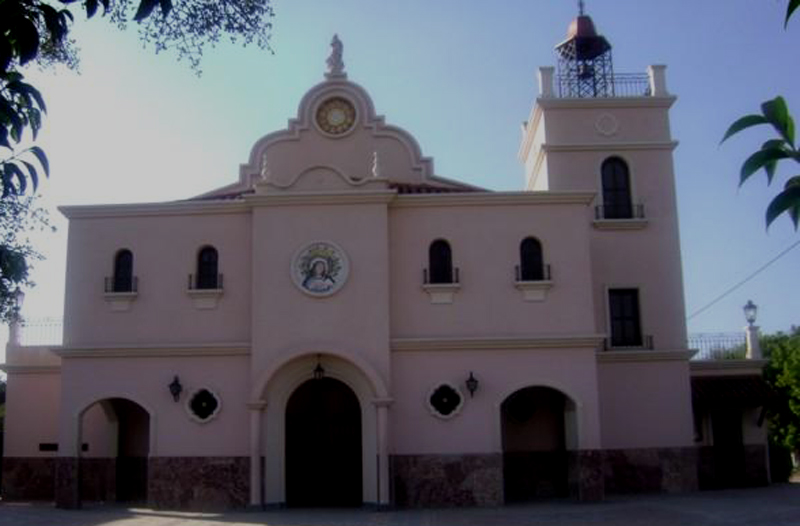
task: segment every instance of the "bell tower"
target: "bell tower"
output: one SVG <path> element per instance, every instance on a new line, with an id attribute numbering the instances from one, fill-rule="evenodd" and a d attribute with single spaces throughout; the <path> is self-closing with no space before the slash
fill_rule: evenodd
<path id="1" fill-rule="evenodd" d="M 539 72 L 539 92 L 528 121 L 523 124 L 519 158 L 525 167 L 526 190 L 540 192 L 591 192 L 596 196 L 586 219 L 592 223 L 591 245 L 596 319 L 596 326 L 607 334 L 610 348 L 671 349 L 686 348 L 686 335 L 673 161 L 672 153 L 677 144 L 671 137 L 668 111 L 677 99 L 666 91 L 665 66 L 651 65 L 645 73 L 619 73 L 614 70 L 610 43 L 598 30 L 580 1 L 578 14 L 569 26 L 566 39 L 555 47 L 557 67 L 540 67 Z M 620 336 L 613 330 L 621 303 L 632 313 L 629 331 Z"/>

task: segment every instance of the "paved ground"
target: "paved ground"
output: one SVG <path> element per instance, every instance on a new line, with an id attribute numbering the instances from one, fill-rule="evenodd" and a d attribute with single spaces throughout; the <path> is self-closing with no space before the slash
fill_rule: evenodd
<path id="1" fill-rule="evenodd" d="M 606 502 L 593 504 L 556 502 L 488 509 L 448 509 L 377 512 L 357 510 L 304 510 L 226 513 L 222 514 L 173 512 L 98 506 L 76 511 L 58 510 L 47 504 L 0 503 L 0 526 L 301 526 L 556 526 L 598 525 L 635 526 L 775 526 L 800 525 L 800 484 L 795 483 L 755 489 L 702 492 L 679 495 L 659 495 L 609 498 Z"/>

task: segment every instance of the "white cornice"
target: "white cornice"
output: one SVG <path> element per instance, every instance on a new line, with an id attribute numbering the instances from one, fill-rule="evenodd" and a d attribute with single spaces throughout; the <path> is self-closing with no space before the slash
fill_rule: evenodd
<path id="1" fill-rule="evenodd" d="M 75 358 L 159 357 L 194 357 L 217 356 L 248 356 L 250 352 L 250 343 L 231 343 L 229 344 L 171 344 L 134 346 L 130 345 L 99 345 L 72 347 L 60 347 L 51 349 L 54 353 L 64 359 Z"/>
<path id="2" fill-rule="evenodd" d="M 657 350 L 625 351 L 598 351 L 597 356 L 598 362 L 652 362 L 675 361 L 689 361 L 697 351 L 680 349 L 681 350 Z"/>
<path id="3" fill-rule="evenodd" d="M 61 370 L 60 366 L 54 365 L 41 365 L 37 366 L 33 365 L 0 364 L 0 369 L 8 374 L 59 374 Z"/>
<path id="4" fill-rule="evenodd" d="M 376 191 L 351 191 L 329 192 L 280 192 L 272 194 L 256 195 L 249 195 L 244 198 L 246 203 L 250 206 L 283 206 L 306 205 L 341 205 L 364 204 L 383 204 L 391 202 L 397 195 L 396 190 L 380 190 Z"/>
<path id="5" fill-rule="evenodd" d="M 396 338 L 391 340 L 391 350 L 395 352 L 442 351 L 504 350 L 522 350 L 548 348 L 596 348 L 602 344 L 604 336 L 596 334 L 562 336 L 554 335 L 523 338 L 508 337 L 488 338 Z"/>
<path id="6" fill-rule="evenodd" d="M 540 97 L 536 99 L 536 105 L 546 109 L 602 108 L 670 108 L 678 98 L 674 96 L 658 97 L 646 96 L 648 97 L 614 97 L 592 98 L 574 98 Z"/>
<path id="7" fill-rule="evenodd" d="M 160 203 L 146 203 L 103 205 L 62 206 L 57 209 L 69 219 L 117 217 L 164 216 L 211 214 L 240 214 L 249 212 L 249 207 L 243 201 L 225 200 L 207 201 L 180 201 Z"/>
<path id="8" fill-rule="evenodd" d="M 602 143 L 585 143 L 563 144 L 555 144 L 543 143 L 540 148 L 547 153 L 552 152 L 598 151 L 606 152 L 619 151 L 642 150 L 673 150 L 679 145 L 678 141 L 644 141 L 642 142 L 624 142 Z"/>
<path id="9" fill-rule="evenodd" d="M 589 205 L 595 199 L 595 194 L 590 192 L 540 192 L 524 191 L 520 192 L 461 193 L 421 194 L 408 194 L 400 195 L 389 205 L 394 208 L 405 207 L 435 207 L 458 206 L 491 206 L 569 204 Z"/>
<path id="10" fill-rule="evenodd" d="M 714 376 L 737 375 L 748 374 L 761 375 L 763 367 L 767 364 L 767 360 L 742 359 L 738 360 L 733 359 L 729 360 L 698 360 L 690 362 L 690 368 L 692 376 Z"/>

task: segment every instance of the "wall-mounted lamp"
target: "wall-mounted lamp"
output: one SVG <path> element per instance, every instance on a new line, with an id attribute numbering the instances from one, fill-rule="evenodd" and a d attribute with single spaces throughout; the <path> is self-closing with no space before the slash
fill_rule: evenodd
<path id="1" fill-rule="evenodd" d="M 173 380 L 168 386 L 170 392 L 175 402 L 178 402 L 183 389 L 183 387 L 177 375 L 175 375 Z"/>
<path id="2" fill-rule="evenodd" d="M 744 314 L 747 322 L 751 327 L 755 323 L 757 314 L 758 307 L 751 301 L 753 300 L 748 300 L 747 304 L 743 308 Z"/>
<path id="3" fill-rule="evenodd" d="M 316 380 L 322 379 L 324 377 L 325 373 L 325 369 L 322 367 L 321 362 L 320 356 L 318 353 L 317 358 L 317 364 L 315 368 L 313 370 L 313 378 Z"/>
<path id="4" fill-rule="evenodd" d="M 472 371 L 470 371 L 468 379 L 464 382 L 469 393 L 471 398 L 473 397 L 479 386 L 479 382 L 474 376 Z"/>

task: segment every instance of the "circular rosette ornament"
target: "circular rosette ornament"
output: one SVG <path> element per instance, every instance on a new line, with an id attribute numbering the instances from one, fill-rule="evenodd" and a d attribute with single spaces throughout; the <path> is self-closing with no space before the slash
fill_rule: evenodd
<path id="1" fill-rule="evenodd" d="M 349 272 L 349 263 L 343 250 L 331 242 L 318 241 L 310 244 L 299 250 L 293 259 L 291 271 L 293 280 L 296 286 L 305 293 L 315 297 L 322 297 L 329 296 L 337 292 L 346 282 Z"/>
<path id="2" fill-rule="evenodd" d="M 188 399 L 186 403 L 186 408 L 191 418 L 197 422 L 202 423 L 208 422 L 217 416 L 221 408 L 221 402 L 216 393 L 209 389 L 205 388 L 201 388 L 193 393 Z"/>

